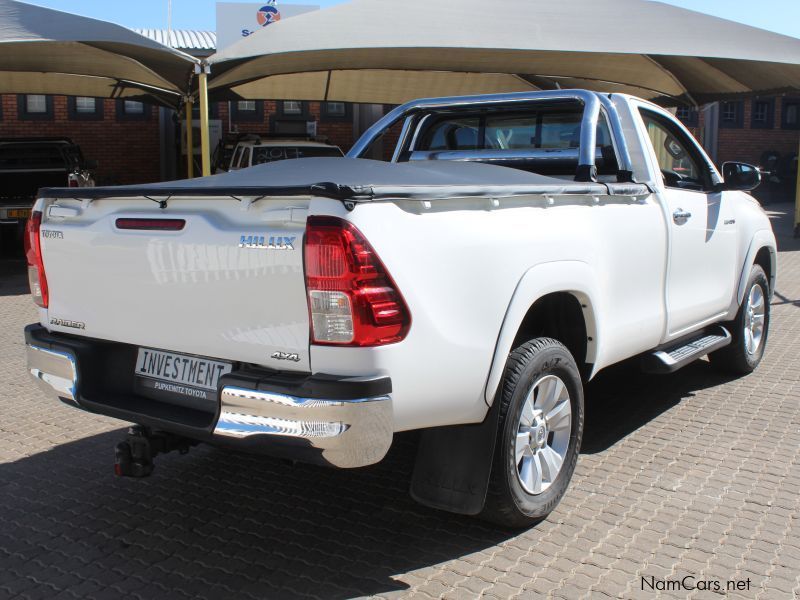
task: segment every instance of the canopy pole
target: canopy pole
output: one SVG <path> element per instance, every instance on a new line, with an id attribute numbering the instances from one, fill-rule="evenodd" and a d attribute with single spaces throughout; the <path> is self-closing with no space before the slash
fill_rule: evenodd
<path id="1" fill-rule="evenodd" d="M 796 174 L 796 189 L 795 208 L 794 231 L 794 237 L 800 237 L 800 150 L 798 153 L 798 166 Z"/>
<path id="2" fill-rule="evenodd" d="M 201 144 L 202 166 L 202 173 L 203 177 L 211 175 L 210 143 L 208 93 L 208 75 L 210 68 L 206 65 L 202 65 L 200 71 L 198 79 L 200 110 L 200 126 Z"/>
<path id="3" fill-rule="evenodd" d="M 186 128 L 186 140 L 187 162 L 187 178 L 192 179 L 194 175 L 193 122 L 193 101 L 191 97 L 188 97 L 184 105 L 184 117 Z"/>

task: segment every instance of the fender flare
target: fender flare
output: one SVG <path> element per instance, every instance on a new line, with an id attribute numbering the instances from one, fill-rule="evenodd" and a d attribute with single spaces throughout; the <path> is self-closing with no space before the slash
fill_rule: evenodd
<path id="1" fill-rule="evenodd" d="M 588 263 L 575 260 L 543 263 L 530 268 L 521 278 L 517 285 L 507 308 L 498 337 L 485 389 L 485 400 L 488 406 L 492 406 L 514 340 L 530 308 L 541 298 L 552 293 L 569 293 L 576 297 L 583 308 L 588 340 L 586 363 L 595 363 L 598 356 L 598 345 L 603 336 L 595 316 L 599 313 L 597 302 L 599 290 L 594 273 Z"/>
<path id="2" fill-rule="evenodd" d="M 736 296 L 736 306 L 731 308 L 736 312 L 743 301 L 749 276 L 755 261 L 756 256 L 760 250 L 766 247 L 769 251 L 771 265 L 769 282 L 770 286 L 769 295 L 771 300 L 774 293 L 777 276 L 777 254 L 776 241 L 773 232 L 770 230 L 762 229 L 755 232 L 750 243 L 743 265 Z"/>

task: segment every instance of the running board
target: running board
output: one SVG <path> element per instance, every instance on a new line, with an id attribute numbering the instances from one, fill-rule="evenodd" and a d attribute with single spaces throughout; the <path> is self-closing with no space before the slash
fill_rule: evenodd
<path id="1" fill-rule="evenodd" d="M 725 327 L 715 326 L 698 334 L 692 338 L 678 341 L 643 356 L 642 361 L 642 368 L 645 372 L 661 374 L 671 373 L 710 353 L 728 345 L 732 343 L 732 336 Z"/>

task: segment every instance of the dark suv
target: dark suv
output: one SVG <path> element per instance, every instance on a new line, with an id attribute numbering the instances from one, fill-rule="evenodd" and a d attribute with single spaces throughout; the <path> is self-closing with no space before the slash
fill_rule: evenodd
<path id="1" fill-rule="evenodd" d="M 0 138 L 0 242 L 4 248 L 21 243 L 24 232 L 24 227 L 39 188 L 48 187 L 91 187 L 95 184 L 89 169 L 95 169 L 97 165 L 85 160 L 79 146 L 67 138 Z"/>

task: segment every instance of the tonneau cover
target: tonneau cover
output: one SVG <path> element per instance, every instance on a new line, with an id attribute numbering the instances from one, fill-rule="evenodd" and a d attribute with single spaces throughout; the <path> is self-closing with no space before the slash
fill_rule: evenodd
<path id="1" fill-rule="evenodd" d="M 505 167 L 472 162 L 450 161 L 430 161 L 395 163 L 363 159 L 330 157 L 287 160 L 264 164 L 241 170 L 203 178 L 132 186 L 81 188 L 42 188 L 38 197 L 92 199 L 142 196 L 160 200 L 176 196 L 267 196 L 316 195 L 357 202 L 389 198 L 439 198 L 473 196 L 508 196 L 538 194 L 560 195 L 565 194 L 594 195 L 636 195 L 649 193 L 647 186 L 635 184 L 609 184 L 574 182 Z"/>

